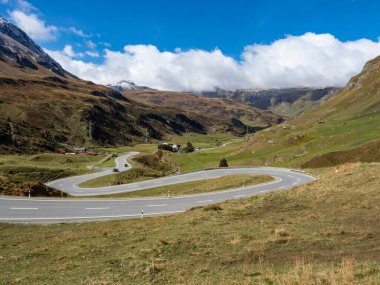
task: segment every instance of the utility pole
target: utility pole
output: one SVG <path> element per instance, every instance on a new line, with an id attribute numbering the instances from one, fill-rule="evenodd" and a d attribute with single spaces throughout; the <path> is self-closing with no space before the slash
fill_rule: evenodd
<path id="1" fill-rule="evenodd" d="M 148 134 L 149 136 L 148 128 L 146 128 L 145 131 L 146 131 L 145 134 L 145 143 L 149 142 L 148 141 Z"/>
<path id="2" fill-rule="evenodd" d="M 13 123 L 9 121 L 9 124 L 11 132 L 11 137 L 13 144 L 15 143 L 16 139 L 14 129 Z"/>

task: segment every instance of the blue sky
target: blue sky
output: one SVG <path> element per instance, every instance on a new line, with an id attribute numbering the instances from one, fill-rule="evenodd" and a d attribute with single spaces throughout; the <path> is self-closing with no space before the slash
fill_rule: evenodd
<path id="1" fill-rule="evenodd" d="M 380 8 L 380 1 L 356 0 L 261 1 L 235 0 L 234 1 L 198 0 L 191 1 L 157 0 L 124 1 L 120 0 L 97 1 L 81 0 L 50 1 L 42 0 L 0 0 L 0 13 L 23 28 L 43 47 L 49 51 L 56 52 L 60 51 L 62 56 L 52 53 L 64 67 L 83 77 L 104 83 L 109 79 L 100 80 L 79 72 L 79 66 L 73 67 L 63 55 L 73 60 L 81 61 L 84 65 L 90 63 L 97 64 L 96 69 L 106 68 L 104 62 L 110 59 L 105 50 L 124 53 L 123 46 L 130 45 L 155 46 L 160 53 L 168 51 L 174 54 L 183 53 L 190 50 L 199 50 L 211 53 L 217 48 L 227 60 L 232 59 L 239 65 L 247 61 L 244 57 L 244 48 L 257 44 L 270 47 L 278 40 L 285 39 L 290 35 L 300 37 L 308 33 L 318 35 L 329 34 L 340 43 L 358 40 L 364 38 L 374 43 L 378 42 L 380 19 L 378 15 Z M 232 87 L 261 87 L 278 87 L 294 85 L 297 82 L 269 83 L 264 80 L 258 82 L 242 79 L 235 82 Z M 363 65 L 365 60 L 378 53 L 367 45 L 365 56 L 359 56 L 360 61 L 340 79 L 326 83 L 338 85 L 343 83 Z M 158 80 L 141 80 L 132 69 L 125 71 L 127 79 L 147 84 Z M 175 88 L 168 88 L 168 83 L 161 86 L 167 89 L 195 89 L 192 83 L 187 82 Z M 32 26 L 26 16 L 32 16 L 42 24 L 43 29 Z M 299 86 L 309 86 L 314 84 L 309 79 L 299 82 Z M 323 40 L 314 38 L 314 45 Z M 324 85 L 317 80 L 314 85 L 319 86 Z M 219 84 L 215 79 L 211 88 Z M 46 36 L 40 31 L 46 28 Z M 151 76 L 161 77 L 159 73 Z M 130 59 L 126 63 L 132 64 Z M 150 55 L 155 52 L 151 50 Z"/>
<path id="2" fill-rule="evenodd" d="M 96 40 L 103 40 L 112 44 L 115 49 L 121 49 L 126 44 L 154 44 L 162 50 L 173 50 L 178 47 L 185 49 L 195 48 L 211 50 L 218 46 L 225 54 L 238 57 L 244 46 L 256 43 L 269 43 L 288 34 L 301 35 L 306 32 L 325 33 L 331 33 L 341 40 L 354 40 L 360 38 L 368 38 L 374 40 L 379 36 L 380 16 L 380 1 L 350 0 L 327 0 L 260 1 L 238 0 L 229 1 L 204 0 L 182 1 L 166 0 L 108 1 L 70 0 L 60 1 L 30 0 L 29 2 L 38 9 L 42 19 L 51 25 L 66 27 L 75 27 L 89 34 L 101 34 L 99 38 L 95 36 Z M 52 49 L 62 48 L 69 41 L 75 41 L 79 39 L 64 34 L 55 41 L 42 43 L 46 47 Z"/>

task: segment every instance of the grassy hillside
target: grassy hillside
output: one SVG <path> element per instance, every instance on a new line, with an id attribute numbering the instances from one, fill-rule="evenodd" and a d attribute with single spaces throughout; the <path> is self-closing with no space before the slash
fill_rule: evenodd
<path id="1" fill-rule="evenodd" d="M 147 130 L 149 140 L 161 140 L 170 135 L 178 135 L 187 132 L 200 133 L 204 134 L 208 132 L 231 132 L 241 135 L 246 133 L 248 124 L 250 133 L 267 126 L 275 124 L 280 121 L 279 116 L 237 103 L 231 105 L 221 99 L 207 99 L 202 104 L 202 108 L 192 108 L 200 102 L 193 102 L 189 105 L 182 104 L 182 109 L 169 105 L 160 106 L 136 100 L 131 101 L 123 97 L 120 93 L 99 85 L 73 78 L 63 78 L 51 75 L 47 76 L 48 71 L 40 71 L 29 74 L 20 73 L 14 74 L 0 72 L 0 152 L 6 153 L 27 151 L 36 152 L 42 150 L 54 150 L 61 144 L 95 146 L 125 145 L 144 141 Z M 200 98 L 186 94 L 174 93 L 176 100 L 186 102 L 187 97 Z M 155 92 L 154 98 L 166 98 L 166 92 Z M 175 105 L 180 105 L 177 101 Z"/>
<path id="2" fill-rule="evenodd" d="M 378 193 L 380 177 L 380 164 L 347 164 L 340 167 L 320 170 L 321 179 L 309 185 L 298 187 L 292 190 L 262 195 L 252 198 L 228 201 L 216 207 L 212 206 L 194 209 L 183 214 L 173 216 L 120 221 L 74 224 L 61 224 L 44 226 L 32 225 L 0 225 L 1 270 L 0 279 L 6 284 L 69 284 L 85 283 L 99 284 L 282 284 L 377 284 L 380 279 L 380 236 L 379 225 L 380 197 Z"/>
<path id="3" fill-rule="evenodd" d="M 15 75 L 0 73 L 0 134 L 1 140 L 0 151 L 4 152 L 19 151 L 26 149 L 33 151 L 56 148 L 58 143 L 65 143 L 71 145 L 106 145 L 127 144 L 144 140 L 147 128 L 149 132 L 149 139 L 160 139 L 168 134 L 177 134 L 187 130 L 202 133 L 206 132 L 206 126 L 183 114 L 164 109 L 153 108 L 131 103 L 119 93 L 110 89 L 83 80 L 54 77 Z"/>
<path id="4" fill-rule="evenodd" d="M 60 196 L 64 195 L 60 191 L 54 190 L 42 185 L 42 183 L 52 180 L 74 175 L 88 173 L 92 171 L 86 166 L 97 163 L 101 158 L 87 155 L 69 156 L 59 154 L 55 154 L 43 153 L 45 154 L 25 155 L 0 155 L 0 195 L 6 195 L 27 196 L 30 190 L 32 196 Z"/>

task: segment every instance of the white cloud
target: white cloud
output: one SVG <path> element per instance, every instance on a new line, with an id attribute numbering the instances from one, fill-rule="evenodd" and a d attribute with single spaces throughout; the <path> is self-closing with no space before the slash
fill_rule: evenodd
<path id="1" fill-rule="evenodd" d="M 91 57 L 96 57 L 94 58 L 100 57 L 99 53 L 95 51 L 86 51 L 85 54 Z"/>
<path id="2" fill-rule="evenodd" d="M 31 4 L 28 1 L 24 0 L 0 0 L 0 4 L 8 5 L 12 7 L 16 8 L 25 12 L 36 11 L 37 9 Z"/>
<path id="3" fill-rule="evenodd" d="M 75 54 L 71 45 L 66 45 L 63 50 L 64 54 L 70 57 L 74 57 L 75 55 Z"/>
<path id="4" fill-rule="evenodd" d="M 361 70 L 365 62 L 375 57 L 380 54 L 380 43 L 364 39 L 346 42 L 342 42 L 330 34 L 321 34 L 307 33 L 301 36 L 289 36 L 284 39 L 276 41 L 270 45 L 254 45 L 246 47 L 242 55 L 242 66 L 252 85 L 260 87 L 281 87 L 304 86 L 315 86 L 319 87 L 328 86 L 343 86 L 350 78 Z"/>
<path id="5" fill-rule="evenodd" d="M 82 57 L 85 55 L 82 53 L 77 53 L 74 51 L 72 46 L 70 45 L 65 45 L 64 50 L 63 48 L 63 53 L 70 58 L 78 57 Z"/>
<path id="6" fill-rule="evenodd" d="M 27 14 L 20 10 L 14 10 L 9 13 L 10 16 L 15 23 L 19 27 L 27 33 L 31 38 L 35 40 L 46 41 L 55 39 L 58 31 L 58 27 L 46 25 L 44 21 L 38 18 L 37 14 L 30 13 L 32 14 Z"/>
<path id="7" fill-rule="evenodd" d="M 86 38 L 92 37 L 92 35 L 91 34 L 87 34 L 83 31 L 74 27 L 69 27 L 71 28 L 66 29 L 70 32 L 81 37 Z"/>
<path id="8" fill-rule="evenodd" d="M 93 49 L 95 49 L 97 45 L 92 41 L 90 40 L 86 40 L 85 42 L 88 48 Z"/>
<path id="9" fill-rule="evenodd" d="M 18 8 L 19 9 L 25 12 L 28 12 L 37 10 L 34 6 L 27 1 L 23 0 L 16 0 L 15 3 Z"/>
<path id="10" fill-rule="evenodd" d="M 300 36 L 289 36 L 267 45 L 257 44 L 245 47 L 239 61 L 225 55 L 218 49 L 212 51 L 196 50 L 184 51 L 176 48 L 175 52 L 160 51 L 153 45 L 126 45 L 122 52 L 117 51 L 105 50 L 104 62 L 100 64 L 87 63 L 79 60 L 74 60 L 63 51 L 48 51 L 64 68 L 82 78 L 103 84 L 112 83 L 125 79 L 130 80 L 140 85 L 144 85 L 159 89 L 172 90 L 210 90 L 216 87 L 233 90 L 239 88 L 273 88 L 303 86 L 315 87 L 334 86 L 343 86 L 352 76 L 360 71 L 365 62 L 380 54 L 380 43 L 364 39 L 343 43 L 330 34 L 321 34 L 307 33 Z"/>
<path id="11" fill-rule="evenodd" d="M 98 44 L 102 45 L 109 48 L 110 46 L 111 48 L 111 44 L 107 42 L 99 42 Z"/>

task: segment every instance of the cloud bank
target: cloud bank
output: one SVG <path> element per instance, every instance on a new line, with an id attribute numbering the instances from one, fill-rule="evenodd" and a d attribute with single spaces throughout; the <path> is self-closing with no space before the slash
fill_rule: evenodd
<path id="1" fill-rule="evenodd" d="M 70 33 L 81 38 L 83 42 L 66 44 L 62 50 L 47 50 L 48 53 L 70 72 L 82 78 L 103 84 L 116 83 L 121 80 L 133 81 L 137 84 L 164 90 L 189 91 L 212 90 L 216 88 L 231 90 L 242 88 L 324 87 L 329 86 L 343 86 L 354 75 L 358 73 L 366 62 L 380 54 L 380 43 L 366 39 L 343 42 L 329 34 L 306 33 L 299 36 L 287 36 L 270 44 L 255 44 L 244 47 L 239 60 L 226 55 L 220 50 L 207 51 L 198 49 L 184 50 L 177 48 L 173 51 L 161 51 L 154 45 L 125 45 L 122 51 L 111 50 L 111 45 L 106 42 L 95 42 L 91 40 L 94 36 L 74 27 L 60 27 L 46 24 L 40 17 L 39 10 L 26 0 L 0 0 L 0 3 L 13 8 L 8 13 L 11 19 L 33 39 L 41 42 L 54 40 L 58 38 L 60 32 Z M 73 46 L 81 47 L 81 51 L 75 51 Z M 97 63 L 89 62 L 91 59 Z"/>
<path id="2" fill-rule="evenodd" d="M 164 90 L 176 90 L 187 91 L 212 90 L 216 87 L 231 90 L 242 88 L 270 88 L 343 86 L 350 78 L 361 70 L 365 62 L 380 54 L 380 43 L 365 39 L 343 42 L 329 34 L 306 33 L 300 36 L 287 36 L 268 45 L 258 44 L 246 46 L 241 54 L 240 60 L 236 60 L 223 54 L 218 48 L 212 51 L 196 50 L 183 51 L 179 48 L 172 52 L 166 51 L 160 51 L 157 47 L 150 45 L 126 45 L 122 51 L 104 50 L 104 61 L 99 64 L 90 63 L 74 58 L 75 52 L 55 51 L 48 51 L 65 69 L 82 78 L 103 84 L 114 83 L 124 79 L 132 81 L 138 84 Z"/>

